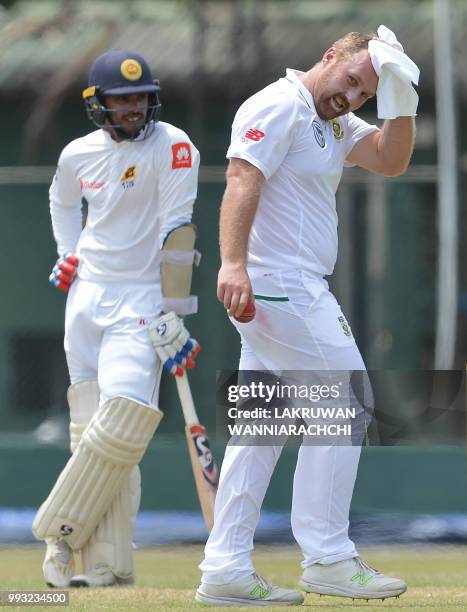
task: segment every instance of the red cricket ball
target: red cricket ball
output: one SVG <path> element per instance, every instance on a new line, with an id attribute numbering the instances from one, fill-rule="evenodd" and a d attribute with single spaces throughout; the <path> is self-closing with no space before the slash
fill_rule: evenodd
<path id="1" fill-rule="evenodd" d="M 248 301 L 248 302 L 241 316 L 234 316 L 235 320 L 241 323 L 247 323 L 251 321 L 255 318 L 256 312 L 255 304 L 254 301 Z"/>

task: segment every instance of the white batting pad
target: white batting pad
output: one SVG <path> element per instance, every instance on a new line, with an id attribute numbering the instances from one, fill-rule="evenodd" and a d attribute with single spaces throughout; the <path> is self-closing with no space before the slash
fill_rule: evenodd
<path id="1" fill-rule="evenodd" d="M 132 541 L 135 521 L 141 498 L 141 479 L 139 467 L 135 466 L 123 483 L 121 490 L 115 497 L 110 507 L 81 551 L 81 555 L 84 575 L 89 574 L 96 565 L 108 565 L 120 580 L 134 581 L 133 545 Z M 67 394 L 70 411 L 70 440 L 71 452 L 75 451 L 84 430 L 99 406 L 100 391 L 96 380 L 86 380 L 70 386 Z"/>
<path id="2" fill-rule="evenodd" d="M 33 533 L 39 539 L 50 537 L 63 537 L 73 550 L 80 550 L 87 541 L 118 493 L 134 466 L 139 463 L 163 415 L 158 408 L 144 405 L 125 397 L 117 397 L 106 401 L 94 416 L 84 432 L 77 448 L 60 475 L 49 496 L 39 509 L 33 524 Z"/>
<path id="3" fill-rule="evenodd" d="M 100 392 L 97 380 L 86 380 L 72 385 L 68 388 L 67 397 L 70 410 L 70 449 L 72 453 L 76 450 L 83 432 L 94 414 L 98 409 L 100 396 Z"/>
<path id="4" fill-rule="evenodd" d="M 139 467 L 135 466 L 132 470 L 129 477 L 125 480 L 120 491 L 115 497 L 110 507 L 92 535 L 81 551 L 84 575 L 88 575 L 96 565 L 104 564 L 109 566 L 120 581 L 127 581 L 131 584 L 134 580 L 133 545 L 133 534 L 136 517 L 139 508 L 141 495 L 141 477 Z"/>

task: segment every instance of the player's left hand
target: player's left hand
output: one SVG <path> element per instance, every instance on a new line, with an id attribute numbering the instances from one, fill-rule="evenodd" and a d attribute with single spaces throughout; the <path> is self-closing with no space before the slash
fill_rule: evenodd
<path id="1" fill-rule="evenodd" d="M 199 343 L 193 338 L 191 338 L 181 319 L 174 312 L 170 312 L 161 316 L 150 325 L 149 329 L 151 339 L 157 354 L 161 360 L 165 368 L 172 374 L 178 376 L 182 376 L 185 368 L 191 369 L 195 367 L 195 358 L 201 349 Z"/>

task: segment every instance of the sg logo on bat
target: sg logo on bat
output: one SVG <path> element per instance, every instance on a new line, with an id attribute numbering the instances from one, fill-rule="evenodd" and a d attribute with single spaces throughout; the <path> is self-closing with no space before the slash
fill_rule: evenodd
<path id="1" fill-rule="evenodd" d="M 194 443 L 198 456 L 199 461 L 202 469 L 204 478 L 212 485 L 217 485 L 218 481 L 218 470 L 210 447 L 206 429 L 200 425 L 193 425 L 190 429 L 190 433 Z"/>

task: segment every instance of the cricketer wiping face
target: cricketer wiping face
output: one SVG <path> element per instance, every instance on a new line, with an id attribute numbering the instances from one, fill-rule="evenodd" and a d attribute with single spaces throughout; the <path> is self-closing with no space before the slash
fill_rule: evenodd
<path id="1" fill-rule="evenodd" d="M 166 311 L 161 281 L 161 265 L 169 275 L 171 264 L 163 261 L 163 243 L 169 233 L 190 222 L 197 189 L 199 153 L 185 132 L 170 124 L 159 121 L 159 88 L 143 56 L 123 49 L 106 52 L 94 61 L 83 97 L 89 117 L 99 129 L 68 144 L 62 151 L 50 191 L 50 210 L 59 259 L 49 279 L 57 288 L 68 291 L 65 320 L 65 349 L 71 384 L 68 394 L 70 409 L 71 457 L 50 494 L 37 513 L 33 528 L 35 535 L 48 543 L 43 569 L 45 580 L 50 586 L 103 586 L 134 583 L 132 536 L 141 490 L 138 464 L 163 415 L 157 405 L 161 366 L 179 374 L 196 353 L 196 343 L 188 334 L 180 318 Z M 81 551 L 84 573 L 75 576 L 73 551 Z M 82 202 L 87 204 L 86 224 L 82 227 Z M 159 329 L 155 342 L 151 336 L 151 322 Z M 181 304 L 186 315 L 188 304 Z M 163 334 L 170 329 L 171 339 Z"/>
<path id="2" fill-rule="evenodd" d="M 221 265 L 218 278 L 218 298 L 227 310 L 241 337 L 240 370 L 281 371 L 365 371 L 365 366 L 347 322 L 324 277 L 333 273 L 337 252 L 337 218 L 335 194 L 345 165 L 356 165 L 389 177 L 405 172 L 413 150 L 415 106 L 396 94 L 386 101 L 394 113 L 380 130 L 352 114 L 394 76 L 385 58 L 387 53 L 394 64 L 410 61 L 404 53 L 374 35 L 350 34 L 336 42 L 307 73 L 288 69 L 285 76 L 249 98 L 240 107 L 233 122 L 231 142 L 226 156 L 230 159 L 220 221 Z M 379 574 L 363 562 L 348 535 L 349 511 L 361 446 L 307 444 L 305 439 L 299 451 L 294 478 L 291 522 L 294 535 L 303 553 L 301 588 L 307 591 L 358 598 L 382 598 L 400 595 L 406 588 L 404 581 Z M 200 568 L 204 574 L 195 598 L 210 605 L 281 605 L 302 603 L 304 597 L 297 591 L 280 588 L 257 575 L 250 555 L 263 497 L 283 446 L 266 445 L 228 445 L 223 463 L 215 509 L 215 521 Z M 256 317 L 250 323 L 237 322 L 248 302 L 256 302 Z M 403 85 L 409 94 L 413 90 L 410 78 Z"/>

